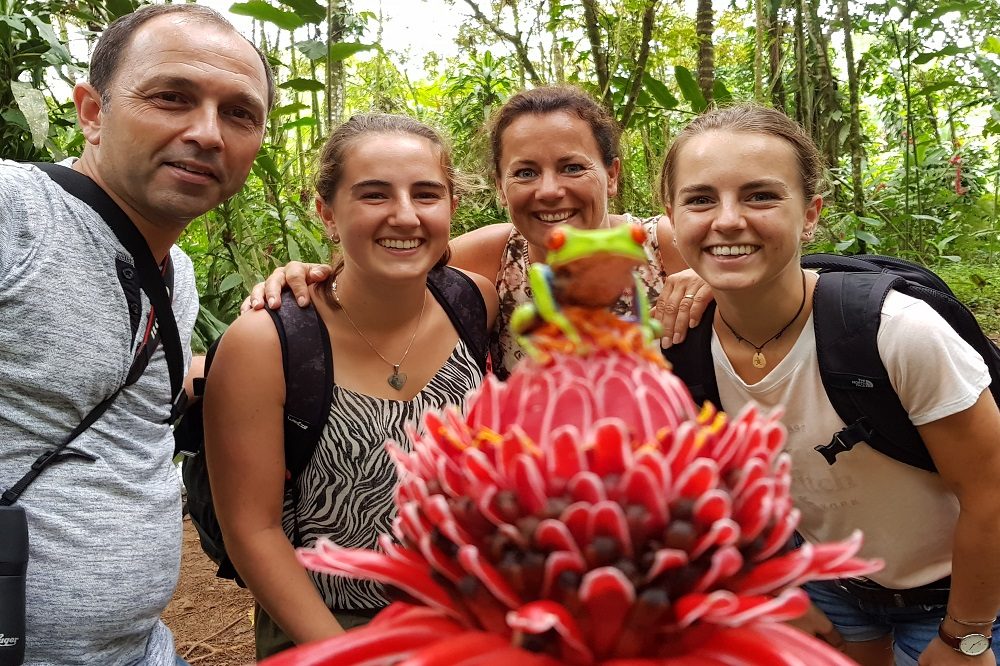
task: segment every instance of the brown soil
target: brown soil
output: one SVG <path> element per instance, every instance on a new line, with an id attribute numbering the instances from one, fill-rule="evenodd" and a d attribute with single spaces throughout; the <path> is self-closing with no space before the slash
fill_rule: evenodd
<path id="1" fill-rule="evenodd" d="M 251 621 L 253 603 L 251 594 L 230 581 L 215 577 L 216 567 L 201 549 L 196 532 L 188 517 L 184 518 L 184 539 L 180 579 L 173 599 L 163 615 L 163 619 L 174 635 L 177 653 L 193 666 L 231 666 L 253 663 L 255 655 L 253 629 Z"/>

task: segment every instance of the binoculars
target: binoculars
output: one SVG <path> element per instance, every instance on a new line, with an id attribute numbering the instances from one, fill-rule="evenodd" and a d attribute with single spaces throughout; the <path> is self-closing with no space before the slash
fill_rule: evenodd
<path id="1" fill-rule="evenodd" d="M 19 666 L 24 662 L 25 646 L 26 574 L 28 559 L 28 530 L 24 509 L 16 505 L 0 506 L 0 666 Z"/>

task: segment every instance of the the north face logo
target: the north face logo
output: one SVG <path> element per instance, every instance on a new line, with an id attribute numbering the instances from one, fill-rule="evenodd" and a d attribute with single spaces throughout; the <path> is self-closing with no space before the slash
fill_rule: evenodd
<path id="1" fill-rule="evenodd" d="M 869 389 L 874 388 L 873 382 L 867 379 L 861 378 L 850 381 L 856 388 L 862 388 Z"/>

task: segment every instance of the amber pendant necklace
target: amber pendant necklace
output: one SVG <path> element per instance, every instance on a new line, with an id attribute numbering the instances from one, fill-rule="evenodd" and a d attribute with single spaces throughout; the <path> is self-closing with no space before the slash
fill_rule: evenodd
<path id="1" fill-rule="evenodd" d="M 385 357 L 359 328 L 344 307 L 337 292 L 337 282 L 333 281 L 330 288 L 332 296 L 354 330 L 381 360 L 392 367 L 392 372 L 387 378 L 388 385 L 398 391 L 402 390 L 408 378 L 406 373 L 400 372 L 400 368 L 411 348 L 421 323 L 427 301 L 425 289 L 421 309 L 417 321 L 404 352 L 397 362 L 393 363 Z"/>
<path id="2" fill-rule="evenodd" d="M 721 310 L 719 310 L 719 317 L 735 337 L 739 343 L 745 343 L 753 347 L 755 352 L 752 358 L 752 366 L 758 369 L 764 369 L 767 365 L 767 361 L 762 348 L 773 341 L 777 340 L 797 319 L 803 310 L 806 298 L 806 289 L 805 272 L 802 270 L 802 299 L 799 307 L 792 319 L 787 323 L 775 334 L 759 345 L 756 344 L 742 336 L 727 322 L 722 314 Z"/>

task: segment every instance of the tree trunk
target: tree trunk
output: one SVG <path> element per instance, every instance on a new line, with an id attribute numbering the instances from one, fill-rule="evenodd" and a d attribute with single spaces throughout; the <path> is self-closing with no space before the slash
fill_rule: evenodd
<path id="1" fill-rule="evenodd" d="M 328 130 L 341 123 L 343 118 L 345 90 L 344 71 L 344 65 L 342 59 L 331 63 L 328 59 L 326 70 L 326 125 Z M 346 26 L 345 21 L 347 11 L 342 0 L 329 0 L 327 8 L 327 49 L 331 45 L 343 41 Z"/>
<path id="2" fill-rule="evenodd" d="M 630 79 L 626 98 L 619 117 L 621 127 L 627 127 L 633 115 L 636 101 L 642 89 L 642 80 L 647 66 L 651 40 L 658 0 L 649 0 L 645 8 L 643 16 L 639 52 Z"/>
<path id="3" fill-rule="evenodd" d="M 780 14 L 782 0 L 769 0 L 769 11 L 768 37 L 770 42 L 769 57 L 769 83 L 773 107 L 786 112 L 786 98 L 782 75 L 783 53 L 782 49 L 783 27 Z"/>
<path id="4" fill-rule="evenodd" d="M 848 0 L 838 0 L 838 9 L 843 28 L 845 55 L 848 79 L 850 114 L 848 142 L 851 158 L 852 203 L 854 212 L 859 216 L 863 216 L 865 212 L 865 204 L 861 170 L 862 166 L 862 152 L 860 130 L 860 109 L 858 76 L 854 56 L 853 40 L 852 36 L 853 28 Z"/>
<path id="5" fill-rule="evenodd" d="M 767 26 L 767 21 L 764 7 L 763 0 L 754 0 L 755 18 L 756 18 L 755 31 L 754 76 L 754 98 L 756 102 L 761 103 L 765 99 L 763 79 L 764 59 L 764 54 L 766 42 Z"/>
<path id="6" fill-rule="evenodd" d="M 714 79 L 714 48 L 712 40 L 714 18 L 712 0 L 698 0 L 696 24 L 696 33 L 698 41 L 698 82 L 705 100 L 709 104 L 713 102 Z"/>
<path id="7" fill-rule="evenodd" d="M 595 0 L 581 0 L 584 11 L 585 29 L 589 42 L 599 89 L 606 107 L 610 110 L 613 106 L 613 102 L 610 87 L 610 76 L 607 59 L 607 54 L 602 39 L 598 16 L 598 11 Z"/>
<path id="8" fill-rule="evenodd" d="M 808 0 L 801 0 L 795 4 L 794 23 L 795 83 L 795 117 L 809 135 L 815 137 L 813 126 L 812 89 L 809 83 L 809 62 L 806 46 L 803 11 L 803 3 Z"/>

